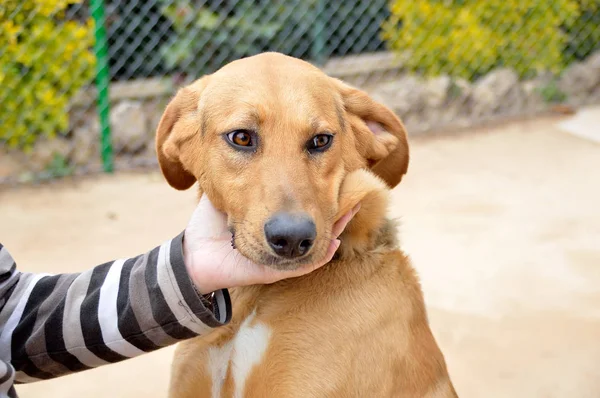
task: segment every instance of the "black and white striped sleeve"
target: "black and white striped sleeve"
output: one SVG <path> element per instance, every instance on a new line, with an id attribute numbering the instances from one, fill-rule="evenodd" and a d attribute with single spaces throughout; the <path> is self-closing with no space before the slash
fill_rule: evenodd
<path id="1" fill-rule="evenodd" d="M 0 396 L 9 390 L 2 390 L 4 378 L 10 385 L 13 377 L 17 384 L 47 379 L 123 360 L 202 334 L 229 321 L 231 314 L 231 304 L 228 292 L 224 290 L 216 291 L 211 305 L 199 295 L 187 273 L 182 254 L 182 234 L 151 251 L 138 257 L 108 262 L 83 273 L 53 275 L 20 273 L 8 251 L 0 245 Z"/>

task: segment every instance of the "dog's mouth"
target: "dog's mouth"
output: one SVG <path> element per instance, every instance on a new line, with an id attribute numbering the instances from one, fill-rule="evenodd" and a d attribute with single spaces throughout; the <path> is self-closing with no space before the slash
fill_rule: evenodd
<path id="1" fill-rule="evenodd" d="M 231 235 L 232 233 L 231 242 L 231 247 L 234 249 L 236 249 L 235 238 L 235 231 L 234 229 L 230 229 Z"/>

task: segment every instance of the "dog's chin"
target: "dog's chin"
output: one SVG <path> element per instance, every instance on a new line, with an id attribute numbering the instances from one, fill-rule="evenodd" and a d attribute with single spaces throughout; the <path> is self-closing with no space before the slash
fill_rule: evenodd
<path id="1" fill-rule="evenodd" d="M 234 238 L 232 240 L 232 246 L 240 252 L 245 257 L 257 264 L 269 267 L 281 271 L 292 271 L 312 263 L 318 258 L 318 251 L 314 250 L 304 256 L 292 259 L 281 257 L 274 254 L 267 249 L 265 249 L 252 245 L 246 244 Z"/>
<path id="2" fill-rule="evenodd" d="M 265 265 L 280 271 L 292 271 L 303 267 L 311 263 L 314 257 L 310 252 L 308 255 L 300 258 L 291 260 L 282 258 L 268 254 L 272 259 L 270 263 L 265 263 Z"/>
<path id="3" fill-rule="evenodd" d="M 311 252 L 303 257 L 292 259 L 283 258 L 266 251 L 262 251 L 258 253 L 249 253 L 247 254 L 242 252 L 242 254 L 257 264 L 269 267 L 281 271 L 292 271 L 303 267 L 313 262 L 314 256 Z"/>

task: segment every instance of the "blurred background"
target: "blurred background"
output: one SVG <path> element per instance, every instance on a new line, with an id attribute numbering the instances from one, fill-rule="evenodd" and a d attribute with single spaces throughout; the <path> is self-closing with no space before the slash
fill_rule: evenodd
<path id="1" fill-rule="evenodd" d="M 154 132 L 166 104 L 179 87 L 238 58 L 270 50 L 306 59 L 329 73 L 363 89 L 395 111 L 405 121 L 411 141 L 411 163 L 408 174 L 392 195 L 390 215 L 401 218 L 401 242 L 420 275 L 433 331 L 446 357 L 451 374 L 460 397 L 600 397 L 600 164 L 600 0 L 367 0 L 345 1 L 303 0 L 0 0 L 0 241 L 10 250 L 23 272 L 78 272 L 108 260 L 140 254 L 177 235 L 185 226 L 197 200 L 193 191 L 174 192 L 159 174 L 154 149 Z M 139 358 L 55 380 L 18 387 L 22 397 L 165 397 L 172 347 Z"/>
<path id="2" fill-rule="evenodd" d="M 306 59 L 322 67 L 326 72 L 365 89 L 395 110 L 402 117 L 412 134 L 542 113 L 559 103 L 577 106 L 600 101 L 600 1 L 596 0 L 422 0 L 362 0 L 329 2 L 321 0 L 129 0 L 4 0 L 0 6 L 0 174 L 0 182 L 23 182 L 105 170 L 155 166 L 153 134 L 166 102 L 178 87 L 238 58 L 270 50 Z"/>

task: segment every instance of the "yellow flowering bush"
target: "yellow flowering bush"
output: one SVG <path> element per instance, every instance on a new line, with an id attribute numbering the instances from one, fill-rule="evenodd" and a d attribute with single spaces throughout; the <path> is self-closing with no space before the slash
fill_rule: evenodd
<path id="1" fill-rule="evenodd" d="M 74 94 L 93 77 L 95 58 L 91 50 L 93 43 L 93 23 L 90 19 L 85 24 L 72 21 L 65 21 L 64 15 L 66 7 L 82 0 L 1 0 L 0 8 L 0 144 L 27 149 L 41 136 L 52 137 L 68 129 L 68 105 Z"/>
<path id="2" fill-rule="evenodd" d="M 559 72 L 565 65 L 562 52 L 568 39 L 561 27 L 572 23 L 579 15 L 581 9 L 577 0 L 550 0 L 546 1 L 532 0 L 392 0 L 390 4 L 391 16 L 382 26 L 382 36 L 391 50 L 406 56 L 406 64 L 409 69 L 429 75 L 445 73 L 470 79 L 476 78 L 498 65 L 513 68 L 522 76 L 529 76 L 541 71 Z"/>

